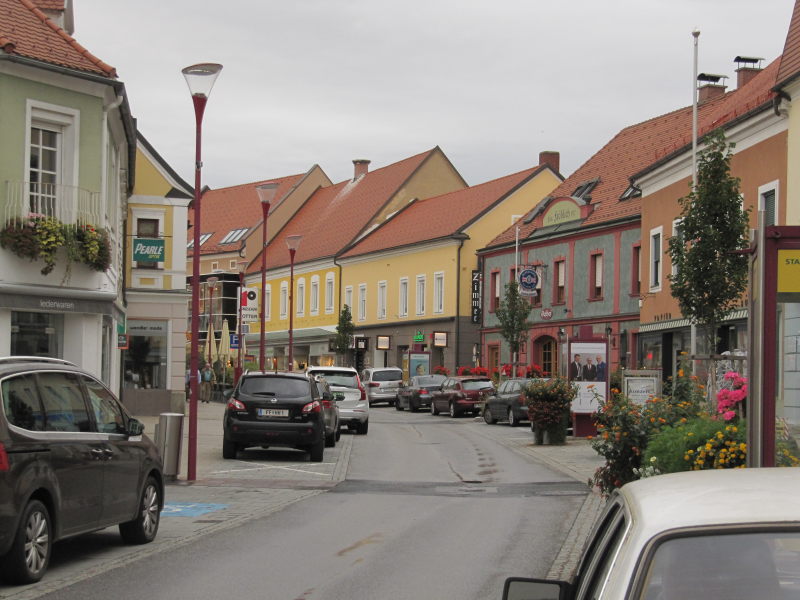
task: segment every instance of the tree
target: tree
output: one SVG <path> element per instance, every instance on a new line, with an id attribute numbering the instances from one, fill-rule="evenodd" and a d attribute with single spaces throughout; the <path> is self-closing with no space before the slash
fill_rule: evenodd
<path id="1" fill-rule="evenodd" d="M 495 315 L 499 322 L 501 335 L 508 343 L 512 357 L 512 361 L 516 360 L 521 345 L 531 325 L 528 319 L 532 309 L 530 302 L 519 294 L 519 286 L 515 280 L 506 285 L 504 297 L 500 301 L 495 311 Z"/>
<path id="2" fill-rule="evenodd" d="M 740 179 L 730 176 L 730 161 L 734 144 L 727 144 L 722 130 L 717 130 L 706 138 L 707 146 L 698 158 L 698 173 L 695 187 L 686 197 L 680 198 L 681 216 L 679 234 L 670 238 L 668 251 L 675 271 L 669 276 L 672 295 L 678 300 L 682 314 L 692 322 L 705 330 L 709 350 L 713 352 L 716 345 L 716 331 L 746 290 L 748 277 L 748 261 L 746 256 L 735 251 L 748 247 L 749 210 L 743 210 L 739 187 Z"/>
<path id="3" fill-rule="evenodd" d="M 334 339 L 334 349 L 337 355 L 346 356 L 351 348 L 355 329 L 350 308 L 346 303 L 340 312 L 338 324 L 336 328 L 337 335 Z"/>

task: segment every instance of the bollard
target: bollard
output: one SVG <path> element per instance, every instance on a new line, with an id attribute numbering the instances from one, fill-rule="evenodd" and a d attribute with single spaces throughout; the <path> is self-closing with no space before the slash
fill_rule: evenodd
<path id="1" fill-rule="evenodd" d="M 159 417 L 159 422 L 155 432 L 156 438 L 156 444 L 161 454 L 163 465 L 163 474 L 166 479 L 171 480 L 175 480 L 179 472 L 181 453 L 183 421 L 184 415 L 180 413 L 161 413 Z"/>

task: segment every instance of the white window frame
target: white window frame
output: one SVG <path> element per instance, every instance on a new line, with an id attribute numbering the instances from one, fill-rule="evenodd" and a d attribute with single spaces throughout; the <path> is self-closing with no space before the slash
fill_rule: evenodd
<path id="1" fill-rule="evenodd" d="M 367 287 L 366 283 L 359 284 L 358 297 L 358 321 L 366 321 L 367 301 Z"/>
<path id="2" fill-rule="evenodd" d="M 770 192 L 774 192 L 774 218 L 775 220 L 774 225 L 779 225 L 779 219 L 780 193 L 779 195 L 780 183 L 778 179 L 773 181 L 758 187 L 758 203 L 757 210 L 761 210 L 767 208 L 764 206 L 765 200 L 765 195 Z"/>
<path id="3" fill-rule="evenodd" d="M 319 314 L 319 281 L 320 279 L 318 275 L 311 276 L 310 291 L 310 295 L 309 310 L 311 315 L 315 316 Z"/>
<path id="4" fill-rule="evenodd" d="M 355 308 L 353 304 L 353 286 L 346 286 L 345 291 L 344 300 L 345 298 L 344 304 L 348 306 L 350 310 L 352 316 L 354 313 Z"/>
<path id="5" fill-rule="evenodd" d="M 398 315 L 398 317 L 404 318 L 408 316 L 408 310 L 409 302 L 408 304 L 409 281 L 408 277 L 402 277 L 399 281 Z"/>
<path id="6" fill-rule="evenodd" d="M 672 221 L 672 237 L 676 237 L 682 235 L 681 228 L 682 218 L 677 218 Z M 671 272 L 672 276 L 676 276 L 678 273 L 678 269 L 676 264 L 673 261 L 671 264 Z"/>
<path id="7" fill-rule="evenodd" d="M 426 293 L 426 275 L 422 274 L 416 276 L 415 296 L 416 310 L 416 315 L 421 316 L 425 315 L 426 309 L 425 303 L 426 299 L 425 297 Z"/>
<path id="8" fill-rule="evenodd" d="M 444 297 L 445 293 L 444 282 L 444 271 L 434 272 L 434 285 L 433 312 L 436 314 L 442 314 L 444 311 Z"/>
<path id="9" fill-rule="evenodd" d="M 380 280 L 377 285 L 377 318 L 380 320 L 385 320 L 387 315 L 387 280 Z"/>
<path id="10" fill-rule="evenodd" d="M 331 314 L 334 312 L 335 301 L 335 274 L 329 271 L 326 275 L 325 302 L 325 314 Z"/>
<path id="11" fill-rule="evenodd" d="M 282 281 L 280 285 L 279 308 L 280 315 L 280 319 L 283 320 L 287 319 L 288 315 L 288 281 Z"/>
<path id="12" fill-rule="evenodd" d="M 296 286 L 296 295 L 295 302 L 296 316 L 300 317 L 305 316 L 305 278 L 298 278 Z"/>
<path id="13" fill-rule="evenodd" d="M 229 270 L 236 270 L 237 268 L 237 261 L 234 259 L 233 259 L 229 261 Z"/>
<path id="14" fill-rule="evenodd" d="M 663 232 L 663 225 L 650 230 L 649 239 L 649 265 L 648 286 L 650 292 L 658 292 L 662 290 L 663 282 L 663 247 L 664 243 Z M 654 248 L 654 237 L 659 236 L 658 248 Z M 658 256 L 658 260 L 656 262 L 656 256 Z M 657 277 L 657 283 L 655 283 Z"/>
<path id="15" fill-rule="evenodd" d="M 271 284 L 265 284 L 264 303 L 264 320 L 268 322 L 271 318 Z"/>

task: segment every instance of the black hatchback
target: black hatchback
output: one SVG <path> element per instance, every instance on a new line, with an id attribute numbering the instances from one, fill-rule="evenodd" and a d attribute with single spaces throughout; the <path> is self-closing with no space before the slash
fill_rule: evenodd
<path id="1" fill-rule="evenodd" d="M 9 583 L 32 583 L 42 578 L 48 566 L 53 542 L 118 524 L 122 539 L 129 543 L 148 543 L 156 537 L 163 503 L 162 463 L 157 448 L 143 433 L 144 425 L 130 416 L 109 390 L 91 374 L 66 361 L 31 357 L 0 357 L 0 557 L 0 575 Z"/>
<path id="2" fill-rule="evenodd" d="M 230 459 L 235 458 L 239 450 L 255 446 L 266 448 L 273 446 L 291 447 L 307 451 L 312 462 L 322 462 L 326 438 L 326 412 L 334 399 L 329 391 L 324 391 L 315 379 L 303 373 L 287 372 L 256 371 L 244 373 L 230 395 L 223 418 L 223 458 Z"/>

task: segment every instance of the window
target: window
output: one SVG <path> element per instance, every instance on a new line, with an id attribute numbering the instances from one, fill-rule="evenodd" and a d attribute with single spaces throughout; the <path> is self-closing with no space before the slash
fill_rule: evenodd
<path id="1" fill-rule="evenodd" d="M 44 415 L 36 386 L 34 377 L 30 375 L 22 375 L 5 379 L 2 384 L 2 396 L 5 411 L 9 424 L 32 431 L 44 431 Z"/>
<path id="2" fill-rule="evenodd" d="M 86 387 L 92 410 L 94 414 L 97 431 L 101 433 L 118 434 L 126 434 L 126 422 L 120 407 L 106 388 L 90 377 L 82 376 L 82 378 Z"/>
<path id="3" fill-rule="evenodd" d="M 206 234 L 201 234 L 199 242 L 200 247 L 201 246 L 214 234 L 210 233 L 204 233 Z M 193 248 L 194 242 L 193 236 L 187 244 L 187 248 Z"/>
<path id="4" fill-rule="evenodd" d="M 544 376 L 549 376 L 556 372 L 555 367 L 555 359 L 556 355 L 555 350 L 555 341 L 551 338 L 541 344 L 541 365 Z"/>
<path id="5" fill-rule="evenodd" d="M 641 289 L 641 274 L 640 276 L 641 247 L 641 243 L 637 243 L 632 246 L 631 257 L 632 255 L 631 266 L 631 294 L 639 296 Z"/>
<path id="6" fill-rule="evenodd" d="M 296 298 L 294 300 L 296 307 L 296 316 L 304 316 L 305 312 L 305 278 L 300 278 L 297 282 Z"/>
<path id="7" fill-rule="evenodd" d="M 234 243 L 240 240 L 248 230 L 247 228 L 238 228 L 240 229 L 235 229 L 229 232 L 220 240 L 219 244 L 229 244 Z"/>
<path id="8" fill-rule="evenodd" d="M 660 291 L 661 287 L 662 265 L 661 259 L 663 250 L 662 247 L 662 241 L 663 227 L 658 227 L 650 231 L 650 271 L 649 286 L 651 291 Z"/>
<path id="9" fill-rule="evenodd" d="M 159 220 L 150 218 L 137 218 L 137 237 L 142 238 L 149 238 L 154 239 L 159 238 Z M 141 269 L 157 269 L 161 265 L 162 267 L 164 263 L 145 261 L 136 261 L 136 268 Z"/>
<path id="10" fill-rule="evenodd" d="M 267 284 L 265 287 L 264 310 L 264 317 L 265 321 L 270 320 L 271 316 L 271 285 Z"/>
<path id="11" fill-rule="evenodd" d="M 212 272 L 217 272 L 220 270 L 219 267 L 219 263 L 217 262 L 212 262 L 211 264 L 211 268 Z"/>
<path id="12" fill-rule="evenodd" d="M 764 226 L 770 226 L 778 224 L 778 198 L 779 182 L 777 180 L 758 187 L 758 210 L 765 210 L 764 222 Z"/>
<path id="13" fill-rule="evenodd" d="M 399 317 L 408 317 L 408 278 L 405 277 L 400 279 L 399 286 L 399 301 L 398 305 L 399 309 Z"/>
<path id="14" fill-rule="evenodd" d="M 426 278 L 425 274 L 416 276 L 416 315 L 424 315 L 425 313 Z"/>
<path id="15" fill-rule="evenodd" d="M 29 177 L 31 212 L 49 215 L 55 215 L 58 189 L 60 182 L 60 164 L 62 156 L 60 131 L 35 127 L 30 128 L 30 144 Z"/>
<path id="16" fill-rule="evenodd" d="M 564 258 L 554 261 L 554 271 L 555 275 L 554 279 L 553 302 L 555 304 L 563 304 L 566 302 L 565 287 L 565 279 L 566 275 L 565 262 Z"/>
<path id="17" fill-rule="evenodd" d="M 438 272 L 434 274 L 434 304 L 433 309 L 434 313 L 440 314 L 444 312 L 444 272 Z"/>
<path id="18" fill-rule="evenodd" d="M 531 297 L 531 302 L 532 306 L 537 307 L 542 307 L 542 287 L 544 270 L 542 264 L 538 264 L 533 266 L 533 268 L 536 273 L 538 277 L 536 288 L 536 294 Z"/>
<path id="19" fill-rule="evenodd" d="M 634 185 L 630 185 L 620 197 L 620 200 L 625 200 L 633 198 L 641 197 L 642 193 L 641 189 Z"/>
<path id="20" fill-rule="evenodd" d="M 387 281 L 379 281 L 378 284 L 378 303 L 377 319 L 386 319 L 387 286 Z"/>
<path id="21" fill-rule="evenodd" d="M 39 387 L 42 403 L 46 417 L 45 426 L 45 431 L 74 432 L 88 432 L 92 430 L 91 424 L 77 374 L 61 372 L 43 372 L 38 375 Z"/>
<path id="22" fill-rule="evenodd" d="M 572 195 L 573 197 L 585 200 L 587 200 L 591 198 L 590 194 L 596 186 L 601 180 L 597 178 L 592 180 L 585 182 L 579 185 L 575 190 Z"/>
<path id="23" fill-rule="evenodd" d="M 590 256 L 589 291 L 589 295 L 590 299 L 595 300 L 602 299 L 603 295 L 603 254 L 598 251 L 591 254 Z"/>
<path id="24" fill-rule="evenodd" d="M 359 284 L 358 313 L 358 320 L 362 321 L 366 320 L 367 287 L 366 284 Z"/>
<path id="25" fill-rule="evenodd" d="M 334 309 L 334 273 L 330 272 L 326 274 L 325 302 L 325 313 L 329 314 L 333 313 Z"/>
<path id="26" fill-rule="evenodd" d="M 672 224 L 672 236 L 682 242 L 683 240 L 683 235 L 681 225 L 683 219 L 675 219 Z M 673 276 L 678 274 L 678 266 L 673 262 L 671 268 L 671 272 Z"/>
<path id="27" fill-rule="evenodd" d="M 352 314 L 354 308 L 353 301 L 353 290 L 352 286 L 347 286 L 345 289 L 345 293 L 344 304 L 348 306 Z"/>
<path id="28" fill-rule="evenodd" d="M 311 315 L 319 315 L 319 276 L 315 275 L 311 277 L 310 300 L 310 311 Z"/>
<path id="29" fill-rule="evenodd" d="M 285 281 L 281 282 L 279 303 L 280 319 L 286 319 L 288 314 L 288 283 Z"/>
<path id="30" fill-rule="evenodd" d="M 495 312 L 500 302 L 501 293 L 500 286 L 501 285 L 500 278 L 500 274 L 498 270 L 492 270 L 490 277 L 490 293 L 492 294 L 490 298 L 490 312 Z"/>
<path id="31" fill-rule="evenodd" d="M 229 270 L 237 270 L 238 266 L 237 265 L 237 261 L 234 259 L 229 261 Z"/>

